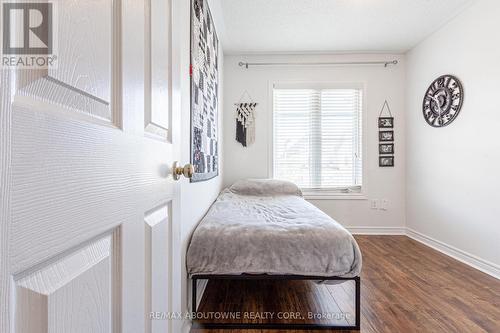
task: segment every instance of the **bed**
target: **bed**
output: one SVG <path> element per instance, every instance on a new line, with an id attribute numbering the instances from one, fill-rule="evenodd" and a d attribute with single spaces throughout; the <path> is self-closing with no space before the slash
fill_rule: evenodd
<path id="1" fill-rule="evenodd" d="M 193 280 L 193 312 L 196 312 L 196 281 L 200 279 L 295 279 L 325 281 L 354 280 L 356 284 L 356 326 L 340 327 L 335 328 L 359 329 L 359 299 L 360 275 L 362 259 L 360 250 L 354 238 L 345 228 L 314 206 L 303 199 L 300 189 L 293 183 L 275 180 L 244 180 L 237 182 L 227 189 L 223 190 L 193 233 L 187 252 L 187 268 L 189 275 Z M 271 324 L 231 324 L 231 327 L 223 327 L 219 324 L 210 325 L 204 324 L 204 328 L 285 328 L 281 325 L 275 327 Z M 328 326 L 289 324 L 286 328 L 295 329 L 332 328 Z"/>

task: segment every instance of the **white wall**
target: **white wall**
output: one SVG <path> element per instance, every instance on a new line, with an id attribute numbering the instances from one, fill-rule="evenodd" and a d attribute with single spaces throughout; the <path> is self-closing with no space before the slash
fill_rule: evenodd
<path id="1" fill-rule="evenodd" d="M 367 187 L 369 198 L 390 200 L 389 209 L 385 211 L 370 209 L 369 200 L 316 200 L 310 201 L 345 226 L 370 227 L 405 227 L 404 206 L 405 186 L 404 121 L 404 95 L 405 65 L 403 56 L 394 55 L 372 54 L 374 55 L 346 55 L 286 56 L 282 55 L 264 56 L 226 56 L 224 73 L 225 89 L 223 131 L 224 129 L 224 186 L 229 185 L 241 178 L 265 178 L 269 176 L 268 171 L 269 160 L 268 145 L 270 137 L 268 116 L 271 111 L 269 91 L 269 83 L 281 81 L 348 82 L 365 82 L 366 88 L 367 128 L 365 132 L 368 146 L 366 159 L 367 177 L 364 181 Z M 377 118 L 385 98 L 389 101 L 396 123 L 395 144 L 396 154 L 396 168 L 378 168 L 378 137 Z M 256 139 L 254 144 L 245 148 L 235 141 L 234 103 L 238 101 L 246 88 L 257 104 Z M 394 59 L 401 61 L 399 65 L 386 68 L 366 66 L 334 67 L 268 67 L 244 69 L 238 66 L 239 61 L 257 62 L 263 61 L 360 61 Z"/>
<path id="2" fill-rule="evenodd" d="M 500 195 L 496 192 L 500 187 L 499 173 L 500 168 L 500 104 L 497 98 L 500 92 L 500 2 L 496 0 L 479 0 L 447 25 L 407 54 L 407 105 L 406 109 L 407 131 L 407 223 L 408 227 L 441 242 L 500 266 Z M 433 128 L 427 125 L 422 115 L 422 99 L 429 84 L 441 74 L 453 74 L 462 80 L 465 91 L 465 99 L 463 108 L 457 119 L 445 128 Z"/>
<path id="3" fill-rule="evenodd" d="M 181 265 L 180 269 L 182 270 L 181 301 L 182 311 L 188 311 L 188 282 L 185 263 L 185 256 L 188 244 L 193 230 L 205 214 L 220 192 L 222 184 L 223 160 L 223 133 L 222 128 L 223 102 L 223 65 L 222 48 L 220 47 L 219 54 L 221 55 L 219 59 L 220 68 L 219 87 L 219 155 L 220 162 L 219 176 L 207 181 L 195 183 L 191 183 L 186 179 L 179 180 L 182 182 L 180 191 L 181 197 L 181 236 L 182 254 Z M 190 80 L 189 76 L 190 54 L 190 1 L 177 0 L 175 14 L 181 16 L 180 21 L 184 22 L 181 32 L 180 38 L 187 42 L 182 44 L 181 57 L 181 93 L 182 99 L 181 124 L 181 139 L 182 143 L 180 164 L 188 163 L 190 160 Z M 209 0 L 210 7 L 216 28 L 219 34 L 219 25 L 221 12 L 218 1 L 214 0 Z"/>

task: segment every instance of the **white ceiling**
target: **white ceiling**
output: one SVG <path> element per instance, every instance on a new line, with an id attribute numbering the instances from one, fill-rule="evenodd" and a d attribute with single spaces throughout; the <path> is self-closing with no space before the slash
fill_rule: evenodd
<path id="1" fill-rule="evenodd" d="M 345 52 L 403 52 L 410 49 L 445 24 L 472 2 L 471 0 L 219 0 L 223 18 L 222 40 L 225 53 L 233 54 L 242 53 Z"/>

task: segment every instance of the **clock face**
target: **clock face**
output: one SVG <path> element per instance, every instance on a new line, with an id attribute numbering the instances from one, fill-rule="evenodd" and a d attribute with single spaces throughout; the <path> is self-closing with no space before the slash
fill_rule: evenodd
<path id="1" fill-rule="evenodd" d="M 451 75 L 443 75 L 435 80 L 429 87 L 425 95 L 423 102 L 423 115 L 428 124 L 434 127 L 443 127 L 451 123 L 458 115 L 462 107 L 464 94 L 461 82 L 455 77 Z"/>

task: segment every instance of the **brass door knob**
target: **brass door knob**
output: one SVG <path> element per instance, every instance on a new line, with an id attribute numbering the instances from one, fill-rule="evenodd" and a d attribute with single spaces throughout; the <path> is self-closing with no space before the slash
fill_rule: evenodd
<path id="1" fill-rule="evenodd" d="M 180 167 L 178 166 L 178 162 L 174 162 L 173 169 L 173 179 L 178 181 L 183 174 L 186 178 L 192 178 L 192 177 L 194 173 L 194 168 L 191 164 L 187 163 L 184 167 Z"/>

